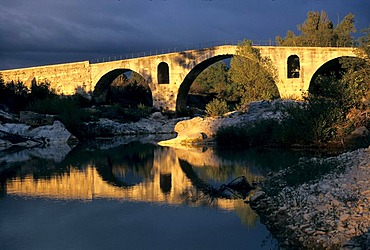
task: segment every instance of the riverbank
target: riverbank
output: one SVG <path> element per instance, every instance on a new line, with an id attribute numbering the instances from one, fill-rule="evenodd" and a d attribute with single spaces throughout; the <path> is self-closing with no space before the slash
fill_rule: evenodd
<path id="1" fill-rule="evenodd" d="M 31 112 L 22 112 L 19 116 L 0 111 L 0 149 L 4 149 L 12 147 L 21 147 L 25 148 L 44 147 L 52 145 L 75 144 L 78 142 L 76 137 L 70 133 L 64 125 L 54 116 L 39 114 Z M 151 135 L 170 135 L 162 137 L 165 139 L 171 138 L 175 136 L 174 127 L 178 122 L 189 118 L 177 118 L 169 119 L 159 112 L 155 112 L 146 118 L 143 118 L 136 122 L 120 122 L 105 118 L 102 118 L 96 121 L 87 122 L 81 125 L 81 133 L 85 136 L 78 139 L 83 140 L 87 138 L 98 138 L 107 137 L 128 136 Z"/>
<path id="2" fill-rule="evenodd" d="M 330 171 L 317 179 L 297 184 L 289 183 L 289 177 L 294 170 L 290 169 L 283 170 L 269 176 L 261 185 L 261 190 L 251 197 L 250 202 L 251 207 L 260 215 L 261 219 L 276 238 L 280 239 L 281 246 L 288 249 L 370 249 L 370 183 L 368 179 L 370 175 L 370 148 L 361 149 L 325 159 L 313 159 L 313 161 L 321 161 L 321 165 L 334 166 Z"/>

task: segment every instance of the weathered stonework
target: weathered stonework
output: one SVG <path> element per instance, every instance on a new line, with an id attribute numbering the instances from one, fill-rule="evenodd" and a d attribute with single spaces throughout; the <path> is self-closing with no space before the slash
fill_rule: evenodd
<path id="1" fill-rule="evenodd" d="M 82 62 L 71 63 L 52 65 L 42 66 L 26 68 L 7 70 L 0 71 L 0 75 L 1 74 L 5 82 L 15 81 L 14 82 L 20 81 L 24 83 L 27 87 L 30 87 L 32 82 L 34 79 L 38 82 L 43 82 L 47 81 L 51 84 L 51 88 L 55 89 L 58 94 L 70 95 L 76 93 L 76 88 L 80 87 L 84 88 L 88 91 L 92 88 L 91 84 L 90 73 L 90 66 L 89 61 L 84 61 Z"/>
<path id="2" fill-rule="evenodd" d="M 185 106 L 187 93 L 193 80 L 206 68 L 216 62 L 233 56 L 236 52 L 237 45 L 225 45 L 203 49 L 149 56 L 137 58 L 98 63 L 91 63 L 87 61 L 79 62 L 0 71 L 5 82 L 12 81 L 23 81 L 28 87 L 35 78 L 38 82 L 47 80 L 59 94 L 74 94 L 77 88 L 81 88 L 87 92 L 94 91 L 97 86 L 109 85 L 116 76 L 130 70 L 140 74 L 147 82 L 152 92 L 154 107 L 171 110 L 175 110 L 177 106 Z M 323 65 L 329 61 L 343 56 L 358 57 L 354 48 L 308 47 L 291 47 L 257 46 L 263 56 L 268 56 L 277 70 L 277 80 L 276 84 L 282 98 L 300 98 L 303 91 L 307 91 L 311 80 L 316 71 Z M 298 56 L 300 64 L 300 78 L 287 78 L 287 58 L 292 55 Z M 169 83 L 158 84 L 158 65 L 163 62 L 168 65 L 168 75 Z"/>

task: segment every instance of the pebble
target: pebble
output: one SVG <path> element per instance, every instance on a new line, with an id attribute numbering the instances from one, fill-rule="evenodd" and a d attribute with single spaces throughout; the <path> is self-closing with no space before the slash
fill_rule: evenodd
<path id="1" fill-rule="evenodd" d="M 340 216 L 340 220 L 343 221 L 349 220 L 347 219 L 351 216 L 348 214 L 343 214 Z"/>

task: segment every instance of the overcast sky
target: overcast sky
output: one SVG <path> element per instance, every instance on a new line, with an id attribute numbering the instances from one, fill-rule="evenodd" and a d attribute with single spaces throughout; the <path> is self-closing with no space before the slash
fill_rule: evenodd
<path id="1" fill-rule="evenodd" d="M 87 60 L 117 55 L 205 43 L 215 41 L 230 41 L 246 39 L 259 40 L 274 40 L 277 35 L 284 36 L 289 29 L 295 31 L 297 26 L 306 19 L 308 11 L 319 11 L 324 10 L 335 24 L 350 12 L 356 16 L 356 28 L 360 30 L 370 26 L 370 0 L 0 0 L 0 69 L 6 69 Z"/>

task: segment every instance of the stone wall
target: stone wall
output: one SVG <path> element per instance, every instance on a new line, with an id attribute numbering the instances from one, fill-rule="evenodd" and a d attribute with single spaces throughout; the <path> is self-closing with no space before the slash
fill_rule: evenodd
<path id="1" fill-rule="evenodd" d="M 316 71 L 322 66 L 329 61 L 340 57 L 347 56 L 355 57 L 358 56 L 354 48 L 341 48 L 319 47 L 287 47 L 265 46 L 259 46 L 262 56 L 266 56 L 270 58 L 277 71 L 277 75 L 278 79 L 276 83 L 282 98 L 300 98 L 302 94 L 302 91 L 308 91 L 311 80 Z M 294 55 L 299 56 L 300 66 L 300 74 L 299 78 L 288 78 L 287 74 L 288 68 L 288 57 Z"/>
<path id="2" fill-rule="evenodd" d="M 67 95 L 74 94 L 77 87 L 83 87 L 86 91 L 90 91 L 92 87 L 90 77 L 90 69 L 88 60 L 81 62 L 71 63 L 52 65 L 42 66 L 27 68 L 20 69 L 6 70 L 0 72 L 5 82 L 15 81 L 19 81 L 23 82 L 26 86 L 30 87 L 33 79 L 35 79 L 38 83 L 46 81 L 50 83 L 52 88 L 55 89 L 58 94 L 65 94 Z"/>

